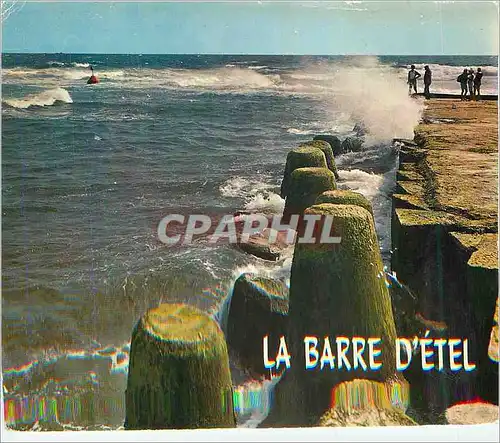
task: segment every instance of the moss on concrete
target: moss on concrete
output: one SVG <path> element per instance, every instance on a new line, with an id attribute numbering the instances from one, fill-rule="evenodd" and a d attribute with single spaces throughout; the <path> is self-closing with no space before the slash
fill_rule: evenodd
<path id="1" fill-rule="evenodd" d="M 398 170 L 396 174 L 396 180 L 399 181 L 423 181 L 423 177 L 416 171 L 406 170 Z"/>
<path id="2" fill-rule="evenodd" d="M 334 155 L 336 156 L 342 154 L 341 142 L 339 138 L 337 136 L 329 135 L 316 135 L 313 140 L 321 140 L 325 141 L 330 144 L 331 147 Z"/>
<path id="3" fill-rule="evenodd" d="M 287 156 L 285 169 L 283 179 L 281 186 L 281 195 L 284 199 L 288 194 L 291 175 L 295 169 L 307 167 L 313 167 L 326 168 L 327 164 L 325 154 L 315 146 L 307 146 L 303 147 L 298 147 L 291 150 Z"/>
<path id="4" fill-rule="evenodd" d="M 425 200 L 424 181 L 420 180 L 418 181 L 396 181 L 396 193 L 401 194 L 406 194 L 415 196 L 421 198 Z"/>
<path id="5" fill-rule="evenodd" d="M 180 304 L 164 304 L 149 311 L 141 318 L 133 331 L 126 394 L 126 429 L 159 429 L 227 427 L 235 427 L 235 418 L 232 401 L 232 387 L 227 350 L 224 336 L 217 323 L 206 314 L 191 306 Z"/>
<path id="6" fill-rule="evenodd" d="M 332 388 L 340 382 L 359 378 L 376 380 L 384 382 L 398 377 L 395 365 L 395 345 L 396 331 L 390 298 L 383 274 L 383 267 L 372 215 L 364 208 L 357 206 L 324 203 L 307 208 L 305 213 L 332 217 L 333 234 L 341 237 L 341 244 L 296 244 L 292 265 L 290 286 L 289 331 L 287 338 L 290 352 L 300 363 L 292 366 L 275 390 L 275 408 L 266 421 L 265 426 L 279 424 L 303 425 L 314 424 L 329 408 Z M 382 367 L 376 371 L 350 370 L 341 369 L 320 371 L 319 366 L 309 371 L 304 369 L 304 350 L 303 337 L 312 335 L 318 337 L 381 337 L 381 357 Z M 291 411 L 290 404 L 296 405 Z"/>
<path id="7" fill-rule="evenodd" d="M 392 195 L 393 207 L 395 209 L 406 209 L 421 210 L 425 210 L 429 209 L 428 205 L 426 204 L 424 199 L 420 197 L 408 194 L 396 194 L 398 193 Z"/>
<path id="8" fill-rule="evenodd" d="M 303 147 L 315 147 L 319 149 L 324 153 L 326 161 L 327 167 L 333 172 L 337 181 L 339 178 L 339 176 L 336 165 L 333 152 L 332 147 L 328 142 L 321 140 L 314 140 L 305 143 L 300 146 Z"/>
<path id="9" fill-rule="evenodd" d="M 292 214 L 302 214 L 306 208 L 313 205 L 318 195 L 326 191 L 336 189 L 336 184 L 334 175 L 328 168 L 298 168 L 291 174 L 289 190 L 285 203 L 284 214 L 285 218 Z"/>
<path id="10" fill-rule="evenodd" d="M 396 271 L 400 281 L 408 286 L 417 299 L 418 310 L 426 319 L 447 324 L 447 336 L 470 337 L 469 357 L 478 364 L 478 370 L 458 377 L 454 386 L 430 381 L 430 376 L 424 375 L 427 383 L 423 403 L 440 403 L 440 408 L 453 401 L 464 401 L 458 394 L 466 392 L 494 402 L 498 402 L 498 366 L 488 364 L 487 350 L 492 330 L 492 315 L 498 295 L 498 274 L 496 234 L 498 228 L 497 215 L 498 209 L 497 180 L 498 174 L 497 155 L 491 151 L 498 146 L 497 102 L 463 102 L 451 100 L 428 100 L 423 121 L 414 131 L 418 148 L 406 146 L 399 151 L 398 194 L 393 196 L 392 248 L 393 252 L 391 267 Z M 409 379 L 413 387 L 424 392 L 419 384 L 422 380 Z"/>
<path id="11" fill-rule="evenodd" d="M 497 163 L 498 137 L 497 102 L 465 102 L 445 100 L 430 100 L 424 113 L 432 122 L 444 117 L 453 120 L 451 124 L 424 123 L 415 128 L 416 138 L 419 143 L 421 156 L 419 162 L 425 161 L 424 169 L 431 173 L 434 180 L 432 184 L 435 198 L 433 209 L 442 209 L 452 213 L 461 214 L 466 217 L 481 218 L 494 223 L 497 217 L 497 202 L 498 198 L 497 187 L 498 167 Z"/>
<path id="12" fill-rule="evenodd" d="M 349 190 L 334 190 L 332 191 L 327 191 L 319 195 L 316 200 L 315 204 L 329 203 L 334 204 L 353 205 L 363 207 L 373 215 L 373 210 L 371 204 L 366 197 L 359 193 Z"/>

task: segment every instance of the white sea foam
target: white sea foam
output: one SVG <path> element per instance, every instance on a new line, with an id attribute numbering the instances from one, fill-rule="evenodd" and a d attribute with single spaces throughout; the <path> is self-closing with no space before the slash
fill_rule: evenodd
<path id="1" fill-rule="evenodd" d="M 399 79 L 396 72 L 379 63 L 377 58 L 373 57 L 348 58 L 334 65 L 325 64 L 307 68 L 314 75 L 329 73 L 330 77 L 330 87 L 327 100 L 331 103 L 330 111 L 325 105 L 323 111 L 332 113 L 332 121 L 339 108 L 349 114 L 354 122 L 362 122 L 367 130 L 367 144 L 386 142 L 398 137 L 403 138 L 412 138 L 414 128 L 420 119 L 423 108 L 423 102 L 409 97 L 406 83 Z"/>
<path id="2" fill-rule="evenodd" d="M 278 194 L 270 192 L 272 193 L 258 193 L 245 205 L 245 209 L 256 212 L 261 212 L 277 214 L 282 213 L 284 209 L 285 201 Z"/>
<path id="3" fill-rule="evenodd" d="M 389 196 L 394 182 L 395 171 L 391 170 L 385 174 L 375 174 L 356 169 L 351 170 L 339 170 L 341 181 L 339 185 L 339 189 L 349 189 L 362 194 L 371 202 L 374 213 L 376 228 L 380 243 L 382 252 L 389 253 L 391 246 L 391 231 L 390 226 L 392 203 Z"/>
<path id="4" fill-rule="evenodd" d="M 389 96 L 385 108 L 392 110 L 397 104 L 391 102 L 391 98 L 407 93 L 406 77 L 407 69 L 380 65 L 375 57 L 346 57 L 341 60 L 305 65 L 300 69 L 289 72 L 277 71 L 264 65 L 247 66 L 248 63 L 230 63 L 221 68 L 202 69 L 144 68 L 130 68 L 97 70 L 95 74 L 110 86 L 133 88 L 157 88 L 210 90 L 220 92 L 244 92 L 257 90 L 277 94 L 295 94 L 332 95 L 340 100 L 347 96 L 355 98 L 352 102 L 353 112 L 371 103 L 373 107 L 380 108 L 380 98 Z M 51 67 L 46 69 L 12 68 L 3 70 L 3 79 L 5 83 L 39 84 L 65 86 L 79 83 L 90 75 L 88 62 L 73 62 L 68 66 L 55 64 L 61 62 L 52 62 Z M 433 84 L 431 89 L 435 92 L 456 91 L 456 77 L 464 68 L 430 64 L 433 73 Z M 497 89 L 496 78 L 498 71 L 497 67 L 483 67 L 483 93 L 496 93 Z M 386 128 L 386 132 L 394 131 L 394 128 Z M 402 111 L 407 112 L 406 106 Z"/>
<path id="5" fill-rule="evenodd" d="M 264 178 L 258 179 L 251 179 L 240 177 L 232 177 L 224 182 L 219 188 L 221 194 L 225 197 L 241 198 L 244 202 L 244 208 L 249 211 L 277 214 L 282 212 L 284 207 L 284 201 L 279 195 L 274 192 L 275 186 L 265 181 Z"/>
<path id="6" fill-rule="evenodd" d="M 53 67 L 45 69 L 17 68 L 6 69 L 2 71 L 3 79 L 3 83 L 8 83 L 52 86 L 56 87 L 60 86 L 62 87 L 71 85 L 77 83 L 82 83 L 82 80 L 89 78 L 91 74 L 90 70 L 84 68 L 86 64 L 75 64 L 73 68 Z M 95 74 L 101 79 L 105 79 L 109 81 L 122 79 L 127 73 L 123 70 L 105 70 L 103 71 L 95 71 Z"/>
<path id="7" fill-rule="evenodd" d="M 312 129 L 303 129 L 293 128 L 289 128 L 288 127 L 287 132 L 291 134 L 302 135 L 307 135 L 314 134 L 318 131 L 316 131 Z"/>
<path id="8" fill-rule="evenodd" d="M 58 103 L 74 103 L 68 91 L 63 88 L 52 89 L 46 90 L 37 94 L 32 94 L 19 99 L 5 99 L 4 103 L 12 107 L 20 109 L 26 109 L 35 106 L 50 106 Z"/>
<path id="9" fill-rule="evenodd" d="M 226 197 L 233 197 L 250 198 L 262 191 L 268 190 L 274 187 L 273 186 L 263 181 L 257 180 L 252 180 L 247 178 L 236 176 L 237 177 L 232 177 L 225 181 L 219 188 L 222 195 Z"/>

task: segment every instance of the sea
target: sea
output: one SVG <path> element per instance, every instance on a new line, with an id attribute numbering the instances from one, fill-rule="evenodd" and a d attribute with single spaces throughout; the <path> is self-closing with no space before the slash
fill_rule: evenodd
<path id="1" fill-rule="evenodd" d="M 240 211 L 280 214 L 285 206 L 279 190 L 288 151 L 318 134 L 333 134 L 342 139 L 356 134 L 355 125 L 365 127 L 363 150 L 338 156 L 339 188 L 359 191 L 372 202 L 383 263 L 390 269 L 390 229 L 391 203 L 399 146 L 393 138 L 412 139 L 426 101 L 409 96 L 406 75 L 411 63 L 422 73 L 426 63 L 434 74 L 430 92 L 461 92 L 456 77 L 466 68 L 483 68 L 482 94 L 498 94 L 498 57 L 455 56 L 331 56 L 31 54 L 3 53 L 2 60 L 2 356 L 5 424 L 15 430 L 89 430 L 122 429 L 125 415 L 125 391 L 132 329 L 145 310 L 164 302 L 187 302 L 213 315 L 219 322 L 227 308 L 235 279 L 245 271 L 288 280 L 293 252 L 288 249 L 277 262 L 269 262 L 247 254 L 226 242 L 214 245 L 202 241 L 170 248 L 159 240 L 156 230 L 161 219 L 169 214 L 222 216 Z M 235 389 L 241 399 L 256 391 L 263 399 L 236 405 L 239 426 L 255 427 L 268 413 L 270 380 L 251 380 L 232 364 Z M 87 86 L 91 65 L 101 83 Z"/>

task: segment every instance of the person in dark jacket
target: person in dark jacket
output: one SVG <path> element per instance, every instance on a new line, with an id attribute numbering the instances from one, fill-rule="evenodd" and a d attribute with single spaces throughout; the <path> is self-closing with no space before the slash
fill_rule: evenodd
<path id="1" fill-rule="evenodd" d="M 481 99 L 480 98 L 480 90 L 482 78 L 483 74 L 481 68 L 477 68 L 477 71 L 473 81 L 474 85 L 474 94 L 477 100 Z"/>
<path id="2" fill-rule="evenodd" d="M 425 72 L 424 73 L 424 94 L 426 99 L 430 99 L 430 91 L 429 89 L 432 82 L 432 73 L 428 65 L 427 64 L 424 68 Z"/>
<path id="3" fill-rule="evenodd" d="M 421 75 L 418 71 L 415 70 L 415 66 L 411 64 L 411 68 L 408 73 L 408 77 L 407 82 L 409 86 L 409 95 L 411 95 L 411 91 L 413 87 L 415 94 L 417 93 L 417 79 L 422 76 Z"/>
<path id="4" fill-rule="evenodd" d="M 465 70 L 457 77 L 457 81 L 461 84 L 461 100 L 465 100 L 466 99 L 467 91 L 467 77 L 468 73 L 467 69 L 463 69 Z"/>
<path id="5" fill-rule="evenodd" d="M 469 69 L 467 76 L 468 91 L 469 91 L 470 100 L 473 100 L 474 98 L 474 92 L 473 85 L 474 77 L 474 73 L 473 69 Z"/>

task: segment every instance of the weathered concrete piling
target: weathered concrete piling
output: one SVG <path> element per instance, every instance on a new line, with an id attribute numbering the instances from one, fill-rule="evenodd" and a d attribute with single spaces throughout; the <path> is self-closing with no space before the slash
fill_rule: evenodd
<path id="1" fill-rule="evenodd" d="M 327 168 L 308 167 L 296 169 L 292 172 L 290 179 L 290 183 L 284 209 L 283 220 L 286 222 L 292 214 L 302 215 L 306 208 L 313 205 L 318 195 L 326 191 L 336 189 L 336 184 L 334 174 Z"/>
<path id="2" fill-rule="evenodd" d="M 340 139 L 336 136 L 332 135 L 324 135 L 320 134 L 322 135 L 317 135 L 312 139 L 315 140 L 321 140 L 326 142 L 330 144 L 332 151 L 335 156 L 342 154 L 341 143 Z"/>
<path id="3" fill-rule="evenodd" d="M 371 204 L 366 197 L 359 193 L 349 190 L 335 190 L 331 191 L 327 191 L 319 195 L 316 200 L 314 204 L 321 204 L 325 203 L 338 204 L 359 206 L 365 209 L 373 215 L 373 210 Z"/>
<path id="4" fill-rule="evenodd" d="M 232 385 L 226 344 L 224 335 L 215 321 L 206 314 L 191 306 L 180 304 L 164 304 L 149 311 L 140 319 L 133 332 L 126 395 L 126 429 L 166 429 L 234 427 L 236 422 L 233 408 Z"/>
<path id="5" fill-rule="evenodd" d="M 340 179 L 336 166 L 333 152 L 332 147 L 328 142 L 321 140 L 314 140 L 305 143 L 300 146 L 303 147 L 314 147 L 320 149 L 324 153 L 326 161 L 327 166 L 334 174 L 336 180 Z"/>
<path id="6" fill-rule="evenodd" d="M 299 168 L 310 167 L 327 168 L 326 158 L 323 152 L 316 147 L 307 146 L 303 147 L 299 147 L 292 149 L 287 156 L 283 180 L 281 186 L 281 197 L 284 198 L 288 195 L 291 177 L 293 171 Z"/>
<path id="7" fill-rule="evenodd" d="M 289 304 L 288 295 L 288 288 L 284 281 L 259 276 L 252 274 L 244 273 L 235 282 L 228 315 L 227 332 L 227 340 L 231 350 L 235 353 L 242 366 L 257 375 L 266 375 L 270 372 L 265 369 L 263 362 L 263 337 L 268 336 L 269 349 L 277 349 L 280 336 L 286 334 Z"/>
<path id="8" fill-rule="evenodd" d="M 383 267 L 372 215 L 364 208 L 352 205 L 320 204 L 306 209 L 304 214 L 316 214 L 333 217 L 334 235 L 341 236 L 341 244 L 296 244 L 291 273 L 290 290 L 289 326 L 287 337 L 290 341 L 290 352 L 294 359 L 291 367 L 277 386 L 275 394 L 275 406 L 264 426 L 283 425 L 303 425 L 314 424 L 325 411 L 329 409 L 332 390 L 338 383 L 358 378 L 371 379 L 386 382 L 397 380 L 395 352 L 396 333 L 390 297 L 383 276 Z M 305 336 L 315 336 L 322 340 L 327 337 L 381 337 L 380 370 L 372 370 L 337 368 L 331 370 L 329 366 L 322 370 L 319 365 L 309 370 L 305 369 L 305 352 L 303 340 Z"/>

